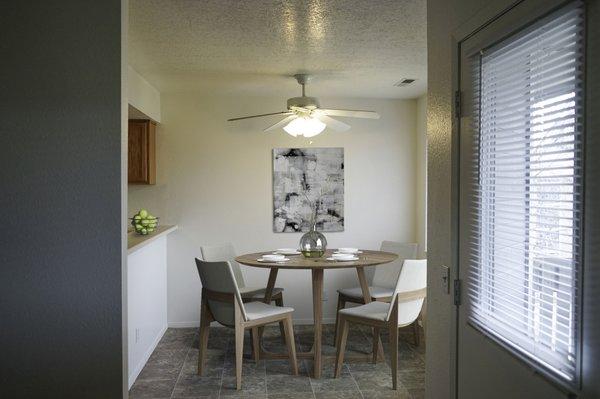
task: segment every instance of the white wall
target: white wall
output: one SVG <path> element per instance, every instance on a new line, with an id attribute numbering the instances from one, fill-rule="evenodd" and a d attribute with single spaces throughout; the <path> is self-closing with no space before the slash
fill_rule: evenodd
<path id="1" fill-rule="evenodd" d="M 157 122 L 161 122 L 161 101 L 159 91 L 147 81 L 130 66 L 128 66 L 127 75 L 127 93 L 128 103 L 143 115 Z"/>
<path id="2" fill-rule="evenodd" d="M 322 106 L 378 110 L 381 120 L 348 120 L 353 128 L 346 133 L 326 132 L 310 141 L 291 137 L 282 131 L 263 133 L 261 129 L 278 120 L 264 118 L 233 123 L 226 122 L 227 118 L 283 109 L 285 95 L 267 98 L 214 98 L 192 93 L 184 94 L 161 94 L 163 123 L 158 127 L 157 150 L 157 186 L 129 186 L 130 215 L 141 206 L 149 208 L 165 222 L 179 225 L 179 230 L 169 236 L 168 266 L 169 322 L 172 327 L 197 324 L 199 316 L 200 285 L 193 259 L 200 255 L 200 246 L 231 241 L 239 253 L 296 246 L 301 235 L 294 233 L 276 234 L 272 232 L 272 147 L 340 146 L 345 148 L 345 231 L 340 233 L 325 233 L 331 246 L 358 246 L 364 248 L 378 248 L 382 240 L 416 241 L 416 125 L 417 105 L 415 100 L 322 99 Z M 285 288 L 284 298 L 286 303 L 296 308 L 295 319 L 300 322 L 312 321 L 310 275 L 309 271 L 281 271 L 276 284 Z M 335 314 L 335 288 L 357 285 L 355 270 L 325 272 L 325 290 L 329 297 L 324 310 L 325 319 L 332 320 Z M 243 267 L 248 285 L 265 285 L 267 278 L 267 271 Z"/>

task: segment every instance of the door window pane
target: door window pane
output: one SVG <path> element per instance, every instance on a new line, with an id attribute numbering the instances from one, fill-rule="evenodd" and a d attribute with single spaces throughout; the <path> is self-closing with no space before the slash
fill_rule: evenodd
<path id="1" fill-rule="evenodd" d="M 475 120 L 477 173 L 473 178 L 477 224 L 472 240 L 473 245 L 468 286 L 470 298 L 470 321 L 507 345 L 568 380 L 575 380 L 577 371 L 578 291 L 581 261 L 582 172 L 583 129 L 582 123 L 583 97 L 583 8 L 577 3 L 562 9 L 522 31 L 483 51 L 475 59 L 476 106 Z"/>

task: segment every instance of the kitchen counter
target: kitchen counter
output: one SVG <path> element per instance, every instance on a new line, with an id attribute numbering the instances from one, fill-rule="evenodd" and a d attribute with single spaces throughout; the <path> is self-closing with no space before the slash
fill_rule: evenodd
<path id="1" fill-rule="evenodd" d="M 153 241 L 174 231 L 177 229 L 177 225 L 159 225 L 152 234 L 144 235 L 140 235 L 132 231 L 128 232 L 128 255 L 129 255 L 152 242 Z"/>
<path id="2" fill-rule="evenodd" d="M 127 283 L 127 311 L 129 387 L 131 387 L 140 373 L 168 327 L 167 308 L 167 289 L 168 239 L 167 235 L 177 229 L 177 226 L 167 225 L 157 227 L 155 231 L 145 236 L 139 235 L 134 232 L 128 232 Z"/>

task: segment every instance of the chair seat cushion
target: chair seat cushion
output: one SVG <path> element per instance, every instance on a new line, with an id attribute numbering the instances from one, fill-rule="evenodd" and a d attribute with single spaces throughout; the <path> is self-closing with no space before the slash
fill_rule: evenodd
<path id="1" fill-rule="evenodd" d="M 387 314 L 390 304 L 386 302 L 381 302 L 375 301 L 367 304 L 354 307 L 345 308 L 340 310 L 339 313 L 345 315 L 380 321 L 386 321 Z M 401 327 L 412 324 L 417 318 L 421 310 L 424 301 L 422 298 L 410 301 L 398 303 L 398 326 Z"/>
<path id="2" fill-rule="evenodd" d="M 369 290 L 372 298 L 385 298 L 393 296 L 394 290 L 393 288 L 388 288 L 375 286 L 371 287 L 370 285 Z M 339 293 L 346 296 L 359 299 L 363 299 L 363 295 L 361 287 L 355 287 L 353 288 L 347 288 L 338 290 Z"/>
<path id="3" fill-rule="evenodd" d="M 390 303 L 385 302 L 381 302 L 375 301 L 367 304 L 354 307 L 345 308 L 340 310 L 339 313 L 345 315 L 358 317 L 368 319 L 381 321 L 385 321 L 386 319 Z"/>
<path id="4" fill-rule="evenodd" d="M 253 299 L 260 300 L 264 299 L 266 288 L 254 287 L 244 287 L 240 289 L 240 293 L 243 299 Z M 283 292 L 283 288 L 274 287 L 272 295 L 273 296 L 277 295 Z"/>
<path id="5" fill-rule="evenodd" d="M 262 302 L 257 301 L 255 302 L 251 302 L 244 304 L 244 306 L 248 320 L 255 320 L 268 317 L 277 315 L 281 315 L 293 312 L 295 310 L 290 307 L 281 307 L 269 305 Z"/>

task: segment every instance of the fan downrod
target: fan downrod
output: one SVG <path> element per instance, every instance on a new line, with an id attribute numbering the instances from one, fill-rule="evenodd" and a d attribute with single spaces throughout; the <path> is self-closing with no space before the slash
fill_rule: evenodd
<path id="1" fill-rule="evenodd" d="M 295 74 L 293 77 L 297 80 L 298 84 L 300 84 L 302 88 L 302 97 L 306 96 L 305 95 L 305 86 L 311 79 L 312 81 L 312 76 L 311 76 L 307 74 Z"/>

